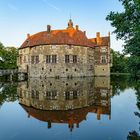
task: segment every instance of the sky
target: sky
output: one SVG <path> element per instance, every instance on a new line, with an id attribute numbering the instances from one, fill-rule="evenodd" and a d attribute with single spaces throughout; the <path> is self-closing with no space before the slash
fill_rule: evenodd
<path id="1" fill-rule="evenodd" d="M 28 33 L 32 34 L 31 35 L 36 33 L 42 31 L 46 30 L 48 24 L 51 25 L 52 29 L 63 29 L 67 27 L 68 20 L 70 19 L 70 14 L 73 21 L 74 25 L 79 25 L 80 30 L 85 31 L 88 38 L 92 38 L 96 36 L 96 32 L 100 32 L 101 36 L 107 36 L 109 31 L 112 32 L 115 28 L 111 27 L 110 22 L 105 20 L 106 16 L 108 15 L 110 11 L 116 11 L 120 12 L 124 10 L 121 4 L 118 0 L 0 0 L 0 42 L 1 42 L 6 46 L 11 46 L 20 47 L 26 38 Z M 111 34 L 111 48 L 112 48 L 117 51 L 122 51 L 122 49 L 123 41 L 119 40 L 116 40 L 115 34 Z"/>

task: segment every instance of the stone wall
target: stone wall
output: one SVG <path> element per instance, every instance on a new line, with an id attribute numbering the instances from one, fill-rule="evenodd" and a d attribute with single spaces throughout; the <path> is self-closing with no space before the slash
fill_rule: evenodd
<path id="1" fill-rule="evenodd" d="M 28 77 L 80 77 L 101 76 L 109 76 L 110 74 L 110 48 L 107 46 L 98 47 L 94 48 L 80 46 L 66 45 L 39 45 L 41 46 L 37 46 L 30 48 L 19 49 L 19 53 L 18 62 L 19 72 L 24 72 L 28 73 Z M 57 62 L 55 63 L 46 63 L 46 55 L 57 55 Z M 40 62 L 32 64 L 32 58 L 30 58 L 34 56 L 34 57 L 38 56 L 39 57 L 39 61 Z M 65 55 L 69 55 L 70 57 L 70 61 L 69 63 L 65 63 Z M 77 62 L 75 63 L 72 62 L 72 58 L 74 55 L 77 56 Z M 106 58 L 106 62 L 104 63 L 101 62 L 101 57 L 103 56 L 107 57 Z M 105 53 L 103 49 L 103 48 L 106 48 Z"/>
<path id="2" fill-rule="evenodd" d="M 95 57 L 94 55 L 95 61 L 95 68 L 94 75 L 97 76 L 110 76 L 110 47 L 108 46 L 101 46 L 99 47 L 95 47 L 95 53 L 94 51 Z"/>
<path id="3" fill-rule="evenodd" d="M 95 76 L 110 76 L 110 65 L 108 64 L 106 65 L 95 65 Z"/>
<path id="4" fill-rule="evenodd" d="M 29 64 L 29 76 L 32 77 L 78 77 L 93 76 L 94 74 L 94 73 L 91 68 L 90 70 L 90 66 L 91 64 L 93 68 L 94 62 L 94 49 L 90 49 L 90 51 L 87 49 L 89 49 L 88 47 L 78 46 L 60 45 L 42 45 L 44 46 L 39 46 L 31 48 L 30 55 L 30 57 L 39 55 L 39 63 L 37 64 Z M 57 63 L 46 63 L 46 55 L 57 55 Z M 65 63 L 65 55 L 69 55 L 70 57 L 70 63 Z M 72 56 L 75 55 L 77 56 L 77 63 L 73 63 L 72 60 Z M 89 61 L 89 55 L 92 60 L 93 61 Z"/>
<path id="5" fill-rule="evenodd" d="M 25 49 L 21 49 L 20 48 L 19 53 L 17 60 L 18 71 L 21 72 L 26 72 L 27 74 L 28 70 L 28 66 L 30 62 L 30 48 L 23 48 Z"/>

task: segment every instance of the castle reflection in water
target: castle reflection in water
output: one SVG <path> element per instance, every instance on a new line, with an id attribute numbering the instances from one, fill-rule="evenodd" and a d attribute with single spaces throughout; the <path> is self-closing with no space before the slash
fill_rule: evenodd
<path id="1" fill-rule="evenodd" d="M 54 78 L 46 79 L 30 79 L 26 82 L 21 82 L 18 84 L 18 88 L 19 102 L 23 108 L 24 108 L 28 115 L 29 118 L 31 116 L 39 120 L 43 121 L 48 122 L 48 128 L 51 128 L 53 122 L 54 123 L 66 123 L 72 132 L 72 130 L 74 126 L 79 127 L 80 122 L 81 122 L 86 119 L 87 114 L 90 113 L 96 113 L 97 115 L 97 119 L 100 120 L 102 114 L 107 115 L 110 120 L 111 116 L 111 98 L 112 92 L 110 82 L 110 78 L 108 77 L 95 77 L 93 78 L 82 78 L 76 79 L 78 78 L 70 79 L 52 79 Z"/>

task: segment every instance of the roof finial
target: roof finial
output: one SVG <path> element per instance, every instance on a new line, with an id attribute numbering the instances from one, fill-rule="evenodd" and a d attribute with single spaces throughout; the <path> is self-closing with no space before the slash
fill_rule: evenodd
<path id="1" fill-rule="evenodd" d="M 70 19 L 69 20 L 67 29 L 72 29 L 73 27 L 73 23 L 71 17 L 71 12 L 70 15 Z"/>

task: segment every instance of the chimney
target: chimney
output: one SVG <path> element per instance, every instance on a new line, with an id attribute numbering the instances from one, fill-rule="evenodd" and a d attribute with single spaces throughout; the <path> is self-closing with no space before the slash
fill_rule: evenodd
<path id="1" fill-rule="evenodd" d="M 108 36 L 110 36 L 110 32 L 108 32 Z"/>
<path id="2" fill-rule="evenodd" d="M 50 33 L 51 31 L 51 26 L 49 25 L 47 25 L 47 32 Z"/>
<path id="3" fill-rule="evenodd" d="M 30 38 L 30 34 L 28 32 L 27 37 L 28 38 Z"/>
<path id="4" fill-rule="evenodd" d="M 100 44 L 100 32 L 97 32 L 96 34 L 96 38 L 97 44 Z"/>
<path id="5" fill-rule="evenodd" d="M 76 30 L 79 30 L 79 26 L 77 24 L 76 26 Z"/>
<path id="6" fill-rule="evenodd" d="M 84 35 L 86 35 L 86 31 L 84 31 Z"/>

